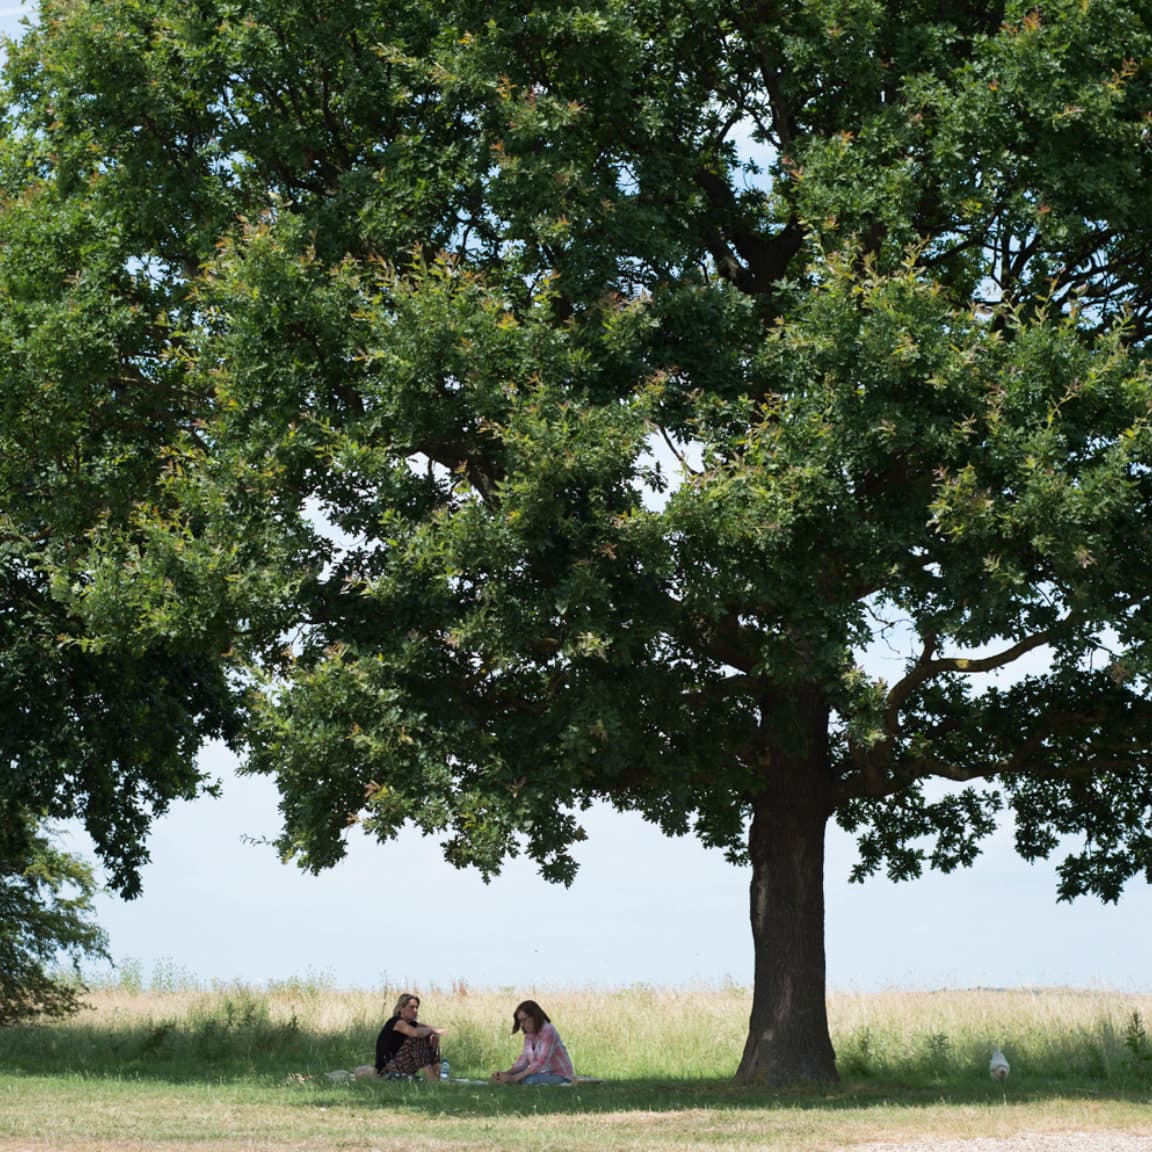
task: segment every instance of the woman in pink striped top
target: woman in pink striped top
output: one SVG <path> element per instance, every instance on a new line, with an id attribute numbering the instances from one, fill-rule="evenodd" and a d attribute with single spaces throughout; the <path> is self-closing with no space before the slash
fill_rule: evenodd
<path id="1" fill-rule="evenodd" d="M 534 1000 L 526 1000 L 519 1004 L 514 1011 L 513 1034 L 522 1030 L 524 1034 L 524 1046 L 520 1057 L 509 1070 L 494 1072 L 490 1080 L 495 1083 L 534 1085 L 551 1085 L 570 1084 L 575 1078 L 573 1066 L 562 1040 L 548 1016 Z"/>

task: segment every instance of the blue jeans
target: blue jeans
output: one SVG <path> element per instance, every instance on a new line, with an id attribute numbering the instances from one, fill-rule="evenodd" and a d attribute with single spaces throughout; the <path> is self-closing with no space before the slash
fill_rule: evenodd
<path id="1" fill-rule="evenodd" d="M 568 1079 L 555 1073 L 536 1073 L 525 1077 L 520 1083 L 526 1086 L 557 1085 L 563 1085 L 571 1083 Z"/>

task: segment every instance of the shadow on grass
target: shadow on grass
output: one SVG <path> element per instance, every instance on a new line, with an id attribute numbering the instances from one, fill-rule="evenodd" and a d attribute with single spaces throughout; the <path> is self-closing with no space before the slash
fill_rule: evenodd
<path id="1" fill-rule="evenodd" d="M 256 1065 L 245 1067 L 180 1067 L 134 1064 L 93 1067 L 21 1068 L 19 1064 L 0 1058 L 0 1078 L 13 1075 L 39 1079 L 100 1080 L 180 1088 L 210 1086 L 242 1090 L 279 1105 L 302 1110 L 388 1111 L 435 1117 L 484 1118 L 636 1112 L 669 1113 L 696 1110 L 739 1111 L 866 1111 L 876 1107 L 913 1109 L 946 1106 L 1007 1106 L 1065 1100 L 1147 1104 L 1152 1083 L 1132 1081 L 1091 1084 L 1069 1080 L 1019 1078 L 1007 1088 L 978 1079 L 941 1081 L 883 1078 L 843 1082 L 833 1087 L 780 1090 L 737 1085 L 728 1076 L 705 1080 L 629 1079 L 566 1087 L 526 1088 L 481 1084 L 329 1082 L 324 1074 L 311 1075 Z"/>
<path id="2" fill-rule="evenodd" d="M 296 1073 L 311 1073 L 349 1066 L 349 1040 L 295 1026 L 240 1021 L 235 1024 L 210 1017 L 191 1024 L 162 1019 L 137 1026 L 95 1030 L 78 1023 L 42 1024 L 0 1029 L 0 1070 L 35 1076 L 74 1076 L 120 1078 L 171 1083 L 276 1082 Z M 356 1047 L 369 1051 L 369 1039 Z"/>
<path id="3" fill-rule="evenodd" d="M 1071 1061 L 1063 1067 L 1016 1071 L 1006 1086 L 990 1082 L 983 1067 L 941 1067 L 929 1058 L 881 1075 L 854 1076 L 849 1068 L 841 1085 L 823 1089 L 778 1091 L 736 1085 L 727 1074 L 692 1080 L 651 1079 L 613 1080 L 561 1088 L 525 1088 L 472 1083 L 378 1082 L 330 1083 L 326 1071 L 352 1067 L 366 1058 L 371 1037 L 341 1036 L 239 1015 L 235 1018 L 210 1017 L 193 1024 L 161 1020 L 134 1027 L 97 1030 L 75 1023 L 0 1029 L 0 1074 L 61 1079 L 102 1079 L 178 1086 L 230 1085 L 276 1096 L 281 1105 L 304 1109 L 397 1110 L 433 1116 L 489 1117 L 644 1111 L 669 1113 L 697 1109 L 738 1110 L 857 1110 L 875 1107 L 924 1107 L 1032 1103 L 1058 1099 L 1147 1103 L 1152 1092 L 1152 1063 L 1142 1060 L 1098 1066 L 1097 1075 L 1087 1075 Z M 468 1065 L 483 1057 L 478 1051 Z"/>
<path id="4" fill-rule="evenodd" d="M 702 1109 L 725 1110 L 801 1110 L 844 1111 L 874 1108 L 1008 1105 L 1046 1102 L 1058 1099 L 1147 1103 L 1150 1087 L 1147 1083 L 1085 1085 L 1068 1081 L 1021 1082 L 1009 1088 L 981 1081 L 920 1083 L 891 1080 L 849 1081 L 825 1090 L 797 1089 L 782 1091 L 740 1086 L 726 1079 L 690 1081 L 628 1080 L 560 1088 L 521 1088 L 502 1086 L 454 1084 L 393 1084 L 305 1085 L 294 1105 L 302 1108 L 397 1109 L 434 1116 L 483 1117 L 553 1115 L 639 1111 L 672 1112 Z"/>

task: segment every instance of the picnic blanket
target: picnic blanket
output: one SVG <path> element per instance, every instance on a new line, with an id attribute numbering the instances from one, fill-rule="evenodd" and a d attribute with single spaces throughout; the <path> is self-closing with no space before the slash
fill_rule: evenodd
<path id="1" fill-rule="evenodd" d="M 325 1078 L 331 1083 L 352 1083 L 360 1081 L 381 1081 L 372 1065 L 363 1065 L 352 1071 L 346 1070 L 335 1070 L 325 1074 Z M 491 1082 L 486 1079 L 473 1079 L 461 1077 L 451 1077 L 433 1082 L 438 1083 L 472 1085 L 487 1085 Z M 587 1076 L 577 1076 L 571 1084 L 556 1085 L 560 1087 L 570 1087 L 574 1085 L 597 1084 L 602 1082 L 599 1078 Z M 410 1077 L 412 1081 L 419 1082 L 423 1077 Z"/>

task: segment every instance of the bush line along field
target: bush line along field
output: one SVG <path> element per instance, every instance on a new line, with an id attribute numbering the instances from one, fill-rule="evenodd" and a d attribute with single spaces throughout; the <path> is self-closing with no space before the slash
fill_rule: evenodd
<path id="1" fill-rule="evenodd" d="M 772 1094 L 731 1084 L 746 1031 L 751 992 L 732 985 L 673 988 L 422 988 L 422 1019 L 449 1029 L 443 1045 L 455 1077 L 480 1078 L 515 1059 L 521 1039 L 510 1034 L 513 1006 L 524 997 L 537 998 L 561 1029 L 579 1071 L 605 1082 L 579 1089 L 532 1090 L 421 1084 L 332 1084 L 325 1073 L 370 1061 L 376 1035 L 401 987 L 346 992 L 321 979 L 205 987 L 164 972 L 147 990 L 130 970 L 125 979 L 89 993 L 90 1009 L 66 1022 L 0 1030 L 0 1152 L 31 1148 L 134 1150 L 158 1146 L 239 1149 L 590 1147 L 603 1142 L 683 1149 L 737 1146 L 836 1148 L 869 1139 L 1097 1128 L 1152 1131 L 1147 1105 L 1152 1101 L 1152 995 L 1050 989 L 832 994 L 829 1009 L 843 1083 L 833 1091 Z M 1002 1045 L 1013 1067 L 1007 1085 L 993 1084 L 986 1068 L 993 1043 Z M 546 1132 L 531 1127 L 546 1112 Z"/>

